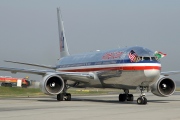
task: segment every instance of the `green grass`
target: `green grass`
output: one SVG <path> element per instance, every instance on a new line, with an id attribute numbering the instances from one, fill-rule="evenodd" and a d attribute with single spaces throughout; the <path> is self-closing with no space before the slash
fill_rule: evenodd
<path id="1" fill-rule="evenodd" d="M 27 96 L 38 96 L 45 95 L 39 90 L 41 89 L 29 88 L 25 88 L 11 87 L 0 87 L 0 97 L 15 97 L 22 96 L 20 97 Z"/>
<path id="2" fill-rule="evenodd" d="M 0 87 L 0 97 L 32 97 L 43 96 L 47 96 L 43 93 L 42 93 L 40 89 L 36 88 L 26 88 L 10 87 Z M 109 92 L 113 92 L 113 90 L 109 89 L 89 89 L 71 88 L 70 90 L 69 88 L 67 92 L 71 93 L 73 95 L 90 95 L 94 94 L 92 95 L 96 94 L 98 95 L 99 94 L 108 94 Z"/>
<path id="3" fill-rule="evenodd" d="M 178 87 L 177 86 L 176 91 L 180 91 L 180 87 Z"/>
<path id="4" fill-rule="evenodd" d="M 32 97 L 43 96 L 47 96 L 43 93 L 42 93 L 40 89 L 36 88 L 26 88 L 10 87 L 0 87 L 0 97 L 29 97 L 27 96 Z M 112 89 L 96 89 L 90 88 L 86 89 L 82 88 L 69 88 L 67 92 L 72 94 L 73 95 L 92 95 L 107 94 L 115 92 L 119 93 L 120 90 Z"/>
<path id="5" fill-rule="evenodd" d="M 73 95 L 93 95 L 91 94 L 95 95 L 98 94 L 96 95 L 103 94 L 107 94 L 115 92 L 117 92 L 117 90 L 109 89 L 97 89 L 93 88 L 95 89 L 91 88 L 86 89 L 82 88 L 74 88 L 70 89 L 67 91 Z"/>
<path id="6" fill-rule="evenodd" d="M 0 87 L 0 95 L 1 99 L 3 97 L 31 97 L 46 96 L 44 93 L 42 93 L 40 89 L 36 88 L 25 88 L 9 87 Z M 113 94 L 113 93 L 116 94 L 123 93 L 123 90 L 113 89 L 105 89 L 89 88 L 86 89 L 82 88 L 69 88 L 67 92 L 71 93 L 73 95 L 92 95 Z M 130 93 L 137 93 L 137 91 L 135 90 L 130 90 Z M 179 87 L 175 89 L 177 90 L 175 91 L 180 91 L 180 87 Z"/>

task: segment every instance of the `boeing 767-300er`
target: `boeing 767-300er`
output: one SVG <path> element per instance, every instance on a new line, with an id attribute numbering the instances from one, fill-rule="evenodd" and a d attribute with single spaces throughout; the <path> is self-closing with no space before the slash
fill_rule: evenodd
<path id="1" fill-rule="evenodd" d="M 99 51 L 82 54 L 72 55 L 69 54 L 68 48 L 65 36 L 64 28 L 62 19 L 59 8 L 57 8 L 58 26 L 59 31 L 60 51 L 60 55 L 61 57 L 56 66 L 51 66 L 36 64 L 20 62 L 10 61 L 5 61 L 8 62 L 41 67 L 49 69 L 47 70 L 28 69 L 14 68 L 4 67 L 0 67 L 0 70 L 5 71 L 10 71 L 14 73 L 18 72 L 36 74 L 44 76 L 40 83 L 40 87 L 42 91 L 46 94 L 53 95 L 57 95 L 57 101 L 64 101 L 62 100 L 71 101 L 71 94 L 66 92 L 69 87 L 84 87 L 107 88 L 112 88 L 125 90 L 123 94 L 119 94 L 119 101 L 121 102 L 134 100 L 133 94 L 129 94 L 129 90 L 138 88 L 141 92 L 140 96 L 137 99 L 137 104 L 147 104 L 147 100 L 145 96 L 145 90 L 149 91 L 150 89 L 153 94 L 158 96 L 165 97 L 172 95 L 174 92 L 176 87 L 175 83 L 172 79 L 168 77 L 169 75 L 176 74 L 180 73 L 180 71 L 161 72 L 160 56 L 156 55 L 165 55 L 159 52 L 155 54 L 154 52 L 146 48 L 137 46 L 133 47 L 129 47 L 113 49 L 104 51 Z M 68 81 L 72 81 L 70 85 Z"/>

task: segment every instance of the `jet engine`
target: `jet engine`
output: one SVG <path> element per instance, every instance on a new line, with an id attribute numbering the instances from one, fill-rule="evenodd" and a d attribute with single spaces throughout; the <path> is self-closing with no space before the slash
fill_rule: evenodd
<path id="1" fill-rule="evenodd" d="M 174 81 L 171 79 L 167 77 L 163 76 L 162 75 L 159 79 L 159 80 L 156 81 L 151 87 L 151 92 L 155 95 L 163 97 L 167 97 L 173 94 L 175 90 L 176 86 Z"/>
<path id="2" fill-rule="evenodd" d="M 40 83 L 40 87 L 43 93 L 50 95 L 55 95 L 61 93 L 64 88 L 64 81 L 59 75 L 55 74 L 49 74 L 45 76 L 44 77 L 43 79 Z"/>

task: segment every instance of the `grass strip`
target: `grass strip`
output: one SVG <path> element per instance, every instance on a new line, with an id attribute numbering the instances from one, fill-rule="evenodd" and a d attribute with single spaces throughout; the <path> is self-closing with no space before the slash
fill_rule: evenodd
<path id="1" fill-rule="evenodd" d="M 0 97 L 33 97 L 44 96 L 48 96 L 41 92 L 42 91 L 38 88 L 26 88 L 10 87 L 0 87 Z M 116 94 L 123 93 L 123 90 L 115 89 L 104 89 L 90 88 L 86 89 L 82 88 L 69 88 L 67 92 L 72 94 L 73 95 L 94 95 L 111 94 Z M 139 93 L 135 90 L 130 90 L 130 93 Z M 176 87 L 176 91 L 180 91 L 180 90 L 179 86 L 177 89 Z"/>

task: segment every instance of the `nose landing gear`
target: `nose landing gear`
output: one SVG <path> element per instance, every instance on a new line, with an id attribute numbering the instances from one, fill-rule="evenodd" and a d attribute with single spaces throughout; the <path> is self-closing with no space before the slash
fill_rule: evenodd
<path id="1" fill-rule="evenodd" d="M 148 87 L 140 86 L 139 88 L 141 92 L 141 95 L 140 96 L 137 100 L 137 104 L 142 105 L 146 105 L 147 103 L 147 99 L 145 95 L 144 90 Z"/>
<path id="2" fill-rule="evenodd" d="M 147 104 L 147 100 L 145 96 L 142 96 L 137 99 L 137 104 L 145 104 L 143 105 Z"/>

